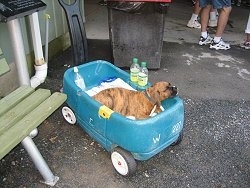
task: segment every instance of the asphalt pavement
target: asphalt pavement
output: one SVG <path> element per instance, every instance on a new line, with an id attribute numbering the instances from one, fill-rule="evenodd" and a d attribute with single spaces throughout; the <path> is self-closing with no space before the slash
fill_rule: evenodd
<path id="1" fill-rule="evenodd" d="M 171 6 L 167 16 L 169 32 L 165 29 L 162 57 L 160 70 L 149 70 L 149 79 L 152 83 L 162 80 L 169 81 L 178 87 L 180 97 L 184 99 L 185 109 L 185 123 L 183 140 L 179 145 L 167 148 L 147 161 L 138 161 L 137 171 L 133 176 L 123 177 L 114 170 L 110 158 L 110 153 L 106 151 L 77 125 L 72 126 L 65 122 L 59 109 L 39 127 L 39 134 L 34 141 L 52 170 L 60 179 L 54 187 L 67 188 L 89 187 L 94 188 L 115 188 L 167 187 L 240 188 L 250 188 L 250 55 L 249 51 L 239 48 L 239 42 L 244 40 L 244 24 L 250 9 L 246 7 L 235 7 L 230 18 L 231 25 L 226 26 L 225 37 L 232 45 L 230 50 L 224 51 L 210 50 L 208 46 L 200 46 L 196 43 L 200 35 L 198 30 L 187 28 L 185 25 L 190 15 L 185 8 L 193 9 L 188 2 L 183 3 L 177 0 Z M 30 160 L 25 150 L 19 145 L 0 161 L 0 187 L 48 187 L 41 183 L 42 178 Z M 48 76 L 45 83 L 40 86 L 58 92 L 62 86 L 63 72 L 72 65 L 72 53 L 69 49 L 50 61 Z M 108 39 L 89 39 L 89 60 L 103 59 L 108 61 L 112 61 L 110 43 Z M 190 36 L 187 40 L 185 36 Z M 172 25 L 170 29 L 170 20 Z"/>

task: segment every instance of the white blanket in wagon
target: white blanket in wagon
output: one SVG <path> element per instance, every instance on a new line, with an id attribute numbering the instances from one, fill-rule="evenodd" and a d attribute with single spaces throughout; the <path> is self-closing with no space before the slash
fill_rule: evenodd
<path id="1" fill-rule="evenodd" d="M 117 78 L 112 81 L 107 82 L 105 81 L 101 82 L 101 84 L 90 89 L 85 92 L 90 96 L 92 96 L 96 94 L 105 89 L 111 88 L 115 88 L 118 87 L 127 89 L 132 90 L 136 90 L 127 83 L 121 79 L 119 78 Z"/>

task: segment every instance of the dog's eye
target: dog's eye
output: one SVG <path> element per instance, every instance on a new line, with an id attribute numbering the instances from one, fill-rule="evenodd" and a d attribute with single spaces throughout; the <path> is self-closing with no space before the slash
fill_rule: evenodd
<path id="1" fill-rule="evenodd" d="M 172 88 L 171 84 L 170 84 L 164 88 L 163 92 L 166 92 Z"/>

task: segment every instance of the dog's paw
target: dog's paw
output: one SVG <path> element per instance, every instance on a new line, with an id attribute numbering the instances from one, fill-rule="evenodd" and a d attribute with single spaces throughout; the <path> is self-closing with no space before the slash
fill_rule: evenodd
<path id="1" fill-rule="evenodd" d="M 126 116 L 126 118 L 134 120 L 135 120 L 137 119 L 133 116 Z"/>
<path id="2" fill-rule="evenodd" d="M 162 111 L 165 111 L 164 107 L 161 105 L 160 108 Z"/>
<path id="3" fill-rule="evenodd" d="M 150 113 L 150 117 L 153 117 L 157 115 L 157 113 L 155 112 L 151 114 Z"/>

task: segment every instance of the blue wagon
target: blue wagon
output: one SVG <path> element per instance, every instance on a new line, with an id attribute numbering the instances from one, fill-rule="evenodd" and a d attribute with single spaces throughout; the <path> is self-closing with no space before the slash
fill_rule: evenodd
<path id="1" fill-rule="evenodd" d="M 68 106 L 62 107 L 62 113 L 64 117 L 69 123 L 74 124 L 77 122 L 90 136 L 104 147 L 107 151 L 111 152 L 111 157 L 112 163 L 117 172 L 125 176 L 134 173 L 136 169 L 136 160 L 147 160 L 169 146 L 177 144 L 181 142 L 183 133 L 184 113 L 184 109 L 183 100 L 177 96 L 165 100 L 161 103 L 165 110 L 153 117 L 142 120 L 136 120 L 130 119 L 115 112 L 96 101 L 90 96 L 75 85 L 74 80 L 74 73 L 73 68 L 69 68 L 64 74 L 63 83 L 63 92 L 68 96 L 66 101 Z M 135 89 L 140 90 L 144 89 L 139 87 L 135 84 L 130 82 L 130 78 L 128 73 L 120 69 L 107 61 L 98 60 L 78 66 L 79 73 L 83 76 L 86 86 L 86 90 L 90 89 L 99 85 L 101 81 L 107 78 L 120 78 Z"/>

